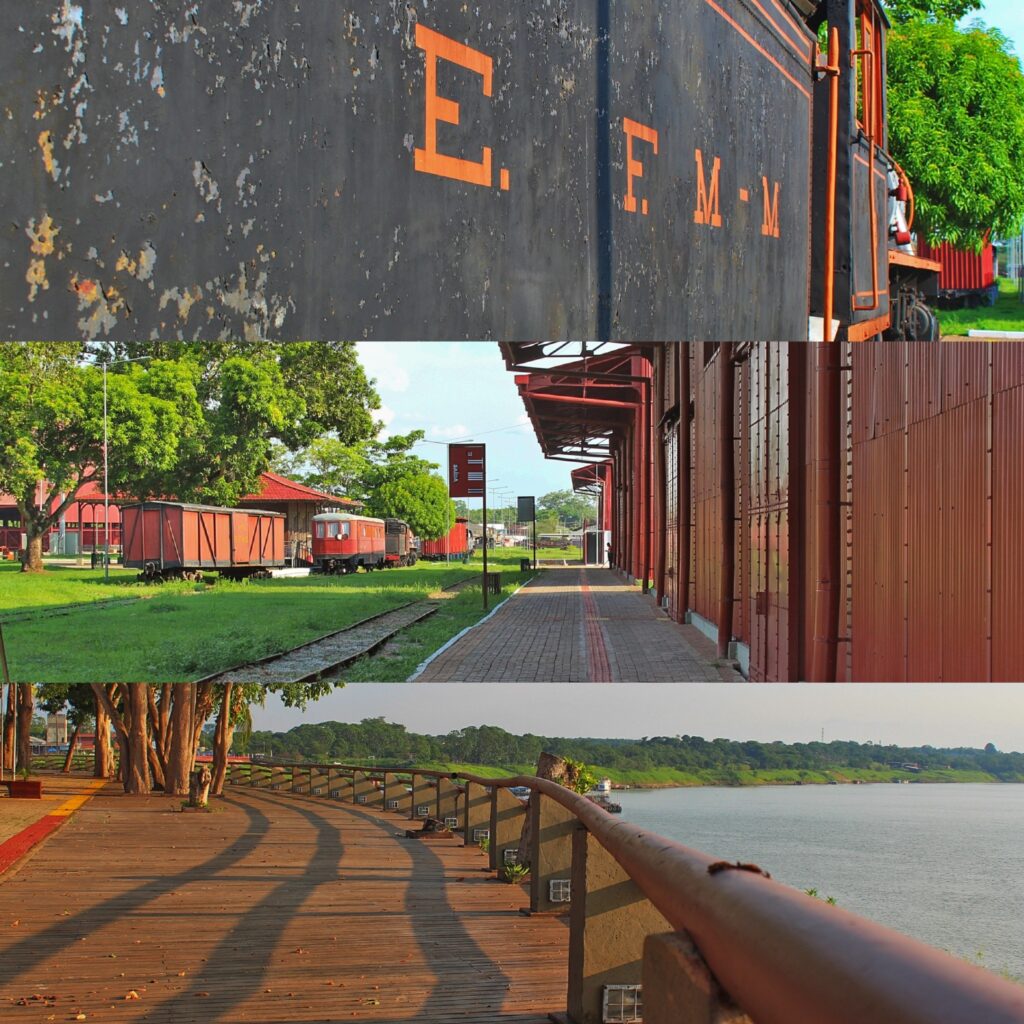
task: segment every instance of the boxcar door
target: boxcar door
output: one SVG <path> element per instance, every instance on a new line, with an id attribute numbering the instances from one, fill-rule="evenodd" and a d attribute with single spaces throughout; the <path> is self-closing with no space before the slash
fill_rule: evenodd
<path id="1" fill-rule="evenodd" d="M 784 681 L 792 678 L 792 654 L 789 640 L 791 596 L 790 491 L 790 410 L 788 353 L 785 346 L 756 347 L 751 359 L 750 416 L 751 424 L 748 531 L 750 539 L 750 679 L 757 681 Z"/>
<path id="2" fill-rule="evenodd" d="M 244 565 L 250 562 L 250 518 L 248 512 L 232 512 L 232 563 Z"/>

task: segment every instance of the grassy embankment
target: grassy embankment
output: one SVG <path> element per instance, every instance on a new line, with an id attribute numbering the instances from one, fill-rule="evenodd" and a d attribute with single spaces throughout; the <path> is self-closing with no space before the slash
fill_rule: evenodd
<path id="1" fill-rule="evenodd" d="M 391 608 L 430 597 L 445 587 L 482 571 L 479 557 L 467 564 L 418 563 L 415 567 L 341 577 L 312 577 L 243 582 L 220 580 L 213 585 L 178 582 L 155 585 L 137 583 L 137 572 L 112 568 L 110 581 L 105 583 L 101 570 L 53 567 L 40 575 L 21 574 L 15 564 L 0 566 L 0 611 L 12 679 L 27 682 L 183 682 L 283 651 Z M 416 628 L 401 657 L 372 659 L 359 667 L 359 678 L 405 679 L 425 656 L 483 615 L 480 587 L 476 584 L 443 601 L 439 612 Z M 519 553 L 491 552 L 491 570 L 503 572 L 503 599 L 532 574 L 519 574 Z M 47 615 L 60 607 L 67 614 Z"/>
<path id="2" fill-rule="evenodd" d="M 1024 331 L 1024 306 L 1018 298 L 1017 282 L 1007 279 L 999 278 L 999 295 L 995 307 L 984 306 L 971 309 L 937 310 L 943 336 L 966 336 L 969 330 Z"/>

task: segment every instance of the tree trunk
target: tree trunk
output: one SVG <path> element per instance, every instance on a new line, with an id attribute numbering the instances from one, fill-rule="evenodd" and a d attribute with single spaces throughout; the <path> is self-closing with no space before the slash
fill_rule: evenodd
<path id="1" fill-rule="evenodd" d="M 43 554 L 43 533 L 34 531 L 34 525 L 30 518 L 27 522 L 24 516 L 22 520 L 26 532 L 27 542 L 27 548 L 23 556 L 22 572 L 31 572 L 40 573 L 44 571 Z"/>
<path id="2" fill-rule="evenodd" d="M 537 768 L 535 773 L 537 777 L 550 780 L 565 786 L 570 779 L 566 760 L 546 752 L 542 752 L 539 758 Z M 532 815 L 527 813 L 524 819 L 518 852 L 518 864 L 529 864 L 531 859 L 532 839 Z M 532 793 L 531 800 L 539 798 L 537 794 Z"/>
<path id="3" fill-rule="evenodd" d="M 95 717 L 96 724 L 95 735 L 94 764 L 94 778 L 107 779 L 114 777 L 114 763 L 113 752 L 110 741 L 111 720 L 104 705 L 97 698 Z"/>
<path id="4" fill-rule="evenodd" d="M 233 720 L 233 695 L 234 684 L 229 682 L 224 684 L 224 688 L 221 706 L 216 725 L 215 739 L 213 755 L 213 770 L 211 792 L 212 796 L 222 796 L 226 775 L 227 763 L 234 731 Z"/>
<path id="5" fill-rule="evenodd" d="M 13 771 L 15 760 L 15 709 L 17 701 L 17 693 L 15 685 L 11 684 L 8 688 L 8 696 L 7 705 L 4 715 L 3 727 L 4 731 L 3 744 L 3 766 L 5 770 Z"/>
<path id="6" fill-rule="evenodd" d="M 18 704 L 17 708 L 18 724 L 18 770 L 31 769 L 31 729 L 34 707 L 33 684 L 18 684 Z"/>
<path id="7" fill-rule="evenodd" d="M 195 686 L 196 696 L 195 698 L 192 743 L 193 759 L 198 752 L 202 736 L 202 730 L 213 711 L 214 703 L 214 683 L 200 683 Z"/>
<path id="8" fill-rule="evenodd" d="M 194 758 L 192 740 L 195 709 L 195 684 L 179 684 L 174 687 L 174 701 L 170 719 L 170 736 L 168 748 L 166 783 L 165 788 L 168 793 L 174 795 L 187 795 L 189 790 L 189 781 Z"/>
<path id="9" fill-rule="evenodd" d="M 143 795 L 151 793 L 151 785 L 148 761 L 148 752 L 150 748 L 148 729 L 148 707 L 145 683 L 124 684 L 127 691 L 127 704 L 130 717 L 127 746 L 128 760 L 124 773 L 125 793 Z"/>
<path id="10" fill-rule="evenodd" d="M 160 786 L 166 790 L 166 781 L 168 774 L 169 719 L 174 688 L 171 684 L 162 684 L 159 703 L 156 698 L 156 688 L 152 686 L 147 687 L 147 697 L 150 715 L 150 726 L 155 754 L 151 758 L 151 763 L 158 763 L 160 769 L 158 775 Z"/>
<path id="11" fill-rule="evenodd" d="M 73 760 L 78 744 L 80 725 L 76 724 L 70 740 L 68 750 L 62 770 L 63 773 L 68 774 L 70 773 Z"/>

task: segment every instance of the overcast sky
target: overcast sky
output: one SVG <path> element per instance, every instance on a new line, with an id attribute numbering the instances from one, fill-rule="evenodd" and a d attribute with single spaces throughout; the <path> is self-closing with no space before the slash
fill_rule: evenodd
<path id="1" fill-rule="evenodd" d="M 472 440 L 487 443 L 489 484 L 510 492 L 513 504 L 517 495 L 541 496 L 552 491 L 571 489 L 572 463 L 545 461 L 514 383 L 514 374 L 507 372 L 497 342 L 358 342 L 359 357 L 370 376 L 374 377 L 385 408 L 380 413 L 389 433 L 403 434 L 423 428 L 430 443 L 420 445 L 415 452 L 444 466 L 448 442 Z M 479 507 L 479 502 L 469 501 L 470 506 Z"/>
<path id="2" fill-rule="evenodd" d="M 283 731 L 298 723 L 333 720 L 353 722 L 380 716 L 417 732 L 437 734 L 472 725 L 491 724 L 513 732 L 555 736 L 626 737 L 685 734 L 746 740 L 799 742 L 824 738 L 916 745 L 983 747 L 988 741 L 1005 750 L 1024 750 L 1024 685 L 909 685 L 887 684 L 828 685 L 656 684 L 643 685 L 499 684 L 355 684 L 342 689 L 301 712 L 284 708 L 275 696 L 254 712 L 255 728 Z"/>

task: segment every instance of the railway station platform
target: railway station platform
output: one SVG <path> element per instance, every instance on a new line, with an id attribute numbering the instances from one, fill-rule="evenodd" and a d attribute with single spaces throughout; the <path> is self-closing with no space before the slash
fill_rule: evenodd
<path id="1" fill-rule="evenodd" d="M 0 1005 L 9 1024 L 50 1019 L 185 1024 L 189 1022 L 320 1022 L 350 1020 L 428 1024 L 539 1024 L 565 1004 L 568 928 L 564 920 L 518 913 L 529 900 L 522 887 L 491 880 L 482 850 L 453 839 L 430 843 L 403 837 L 408 820 L 392 813 L 303 796 L 234 788 L 208 812 L 179 812 L 180 801 L 166 797 L 125 797 L 111 784 L 76 812 L 67 825 L 29 855 L 16 873 L 0 876 Z"/>
<path id="2" fill-rule="evenodd" d="M 742 676 L 717 659 L 714 645 L 694 627 L 675 623 L 647 596 L 611 569 L 575 567 L 545 568 L 491 616 L 440 653 L 412 678 L 417 682 L 743 682 Z"/>

